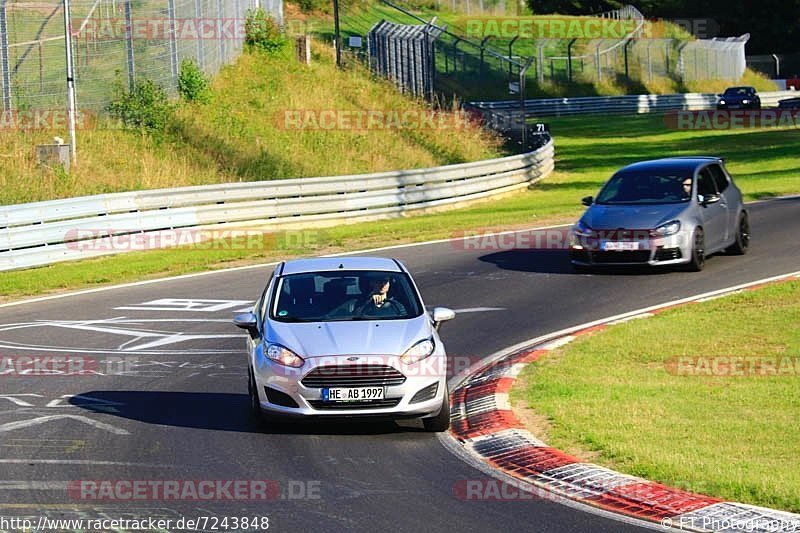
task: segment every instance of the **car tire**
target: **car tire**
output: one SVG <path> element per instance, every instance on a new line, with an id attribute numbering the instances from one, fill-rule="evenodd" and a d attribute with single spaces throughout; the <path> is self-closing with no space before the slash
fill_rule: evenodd
<path id="1" fill-rule="evenodd" d="M 421 419 L 425 430 L 431 432 L 443 432 L 448 430 L 450 426 L 450 415 L 449 392 L 447 388 L 445 388 L 445 393 L 441 408 L 435 416 Z"/>
<path id="2" fill-rule="evenodd" d="M 732 255 L 743 255 L 747 253 L 749 246 L 750 237 L 749 220 L 746 213 L 742 213 L 737 224 L 736 234 L 736 238 L 733 244 L 725 250 L 726 252 Z"/>
<path id="3" fill-rule="evenodd" d="M 260 401 L 257 392 L 255 380 L 252 368 L 248 368 L 248 396 L 250 411 L 251 415 L 255 421 L 258 428 L 260 428 L 264 426 L 268 419 L 267 415 L 262 410 L 260 406 Z"/>
<path id="4" fill-rule="evenodd" d="M 572 266 L 573 269 L 576 274 L 588 274 L 592 272 L 592 267 L 587 265 L 582 265 L 573 263 Z"/>
<path id="5" fill-rule="evenodd" d="M 692 246 L 690 260 L 687 266 L 687 270 L 695 272 L 701 271 L 705 265 L 705 241 L 703 229 L 699 227 L 695 231 L 692 238 Z"/>

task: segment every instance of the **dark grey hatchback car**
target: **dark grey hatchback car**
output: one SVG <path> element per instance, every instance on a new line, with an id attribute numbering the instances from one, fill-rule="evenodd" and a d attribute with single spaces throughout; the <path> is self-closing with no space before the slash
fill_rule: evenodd
<path id="1" fill-rule="evenodd" d="M 571 230 L 569 247 L 571 262 L 579 272 L 598 265 L 683 265 L 694 271 L 702 270 L 708 255 L 722 251 L 737 254 L 746 254 L 750 241 L 750 225 L 741 193 L 726 169 L 723 160 L 716 157 L 696 156 L 668 158 L 641 162 L 629 165 L 616 172 L 604 185 L 596 198 L 586 197 L 582 202 L 589 207 Z"/>

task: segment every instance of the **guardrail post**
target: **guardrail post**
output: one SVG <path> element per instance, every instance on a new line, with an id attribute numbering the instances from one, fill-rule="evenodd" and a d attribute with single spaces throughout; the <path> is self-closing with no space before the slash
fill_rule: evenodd
<path id="1" fill-rule="evenodd" d="M 127 61 L 127 66 L 129 86 L 130 90 L 133 90 L 135 82 L 135 67 L 134 60 L 133 37 L 132 15 L 131 4 L 131 0 L 124 0 L 125 35 L 125 41 Z"/>

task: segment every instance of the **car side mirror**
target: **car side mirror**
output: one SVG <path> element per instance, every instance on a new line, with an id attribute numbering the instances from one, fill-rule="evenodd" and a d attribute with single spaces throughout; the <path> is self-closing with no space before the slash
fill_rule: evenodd
<path id="1" fill-rule="evenodd" d="M 238 327 L 247 331 L 252 338 L 257 338 L 259 334 L 257 324 L 257 318 L 253 312 L 238 314 L 233 320 L 233 324 Z"/>
<path id="2" fill-rule="evenodd" d="M 698 200 L 701 205 L 705 207 L 705 206 L 719 202 L 721 198 L 719 194 L 710 194 L 708 195 L 698 195 Z"/>
<path id="3" fill-rule="evenodd" d="M 585 206 L 590 206 L 593 204 L 594 200 L 593 196 L 587 196 L 583 198 L 582 197 L 581 204 Z"/>
<path id="4" fill-rule="evenodd" d="M 434 328 L 438 330 L 441 323 L 451 320 L 455 317 L 455 312 L 451 309 L 443 307 L 435 307 L 432 312 L 432 317 Z"/>

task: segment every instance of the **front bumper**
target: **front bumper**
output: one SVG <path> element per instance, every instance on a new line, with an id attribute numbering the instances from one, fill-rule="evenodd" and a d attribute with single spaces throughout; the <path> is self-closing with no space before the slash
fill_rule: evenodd
<path id="1" fill-rule="evenodd" d="M 348 360 L 348 356 L 338 356 L 308 359 L 301 369 L 289 369 L 262 357 L 254 362 L 254 375 L 261 408 L 264 412 L 292 417 L 336 418 L 367 417 L 410 418 L 431 416 L 438 413 L 447 392 L 446 379 L 446 354 L 434 354 L 414 365 L 406 365 L 396 357 L 361 358 L 396 369 L 404 378 L 403 383 L 384 386 L 384 400 L 366 403 L 361 402 L 337 404 L 323 401 L 321 388 L 344 386 L 334 381 L 313 386 L 308 386 L 302 382 L 313 370 L 359 365 Z M 435 387 L 436 391 L 432 398 L 429 393 L 424 400 L 418 401 L 418 393 Z"/>
<path id="2" fill-rule="evenodd" d="M 601 239 L 572 239 L 569 249 L 570 259 L 573 264 L 583 266 L 611 266 L 640 265 L 661 266 L 674 265 L 688 263 L 691 258 L 691 248 L 682 232 L 668 237 L 647 238 L 625 241 L 624 246 L 630 249 L 618 250 L 608 250 L 608 242 L 620 242 Z"/>

